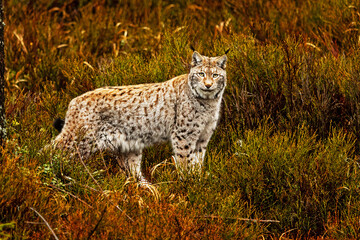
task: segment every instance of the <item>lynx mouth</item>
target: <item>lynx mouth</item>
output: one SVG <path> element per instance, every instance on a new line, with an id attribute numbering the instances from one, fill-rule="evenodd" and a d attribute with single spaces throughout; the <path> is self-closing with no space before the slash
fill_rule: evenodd
<path id="1" fill-rule="evenodd" d="M 204 99 L 214 99 L 218 98 L 218 97 L 221 92 L 221 90 L 217 89 L 219 88 L 209 89 L 199 88 L 196 92 L 198 96 L 199 96 Z"/>
<path id="2" fill-rule="evenodd" d="M 201 91 L 209 93 L 213 92 L 215 90 L 209 89 L 201 89 Z"/>
<path id="3" fill-rule="evenodd" d="M 210 89 L 204 88 L 200 88 L 201 91 L 206 92 L 213 92 L 217 89 Z"/>

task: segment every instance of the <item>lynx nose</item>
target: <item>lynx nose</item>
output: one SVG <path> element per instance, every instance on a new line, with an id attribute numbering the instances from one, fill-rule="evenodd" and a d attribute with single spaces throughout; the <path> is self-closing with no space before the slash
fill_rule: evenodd
<path id="1" fill-rule="evenodd" d="M 205 87 L 209 89 L 210 87 L 211 89 L 212 83 L 208 83 L 210 82 L 206 83 L 205 82 Z"/>

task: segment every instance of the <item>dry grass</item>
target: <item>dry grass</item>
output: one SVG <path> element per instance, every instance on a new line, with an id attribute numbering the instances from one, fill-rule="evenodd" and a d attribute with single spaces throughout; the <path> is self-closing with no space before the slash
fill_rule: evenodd
<path id="1" fill-rule="evenodd" d="M 31 238 L 90 239 L 286 239 L 320 238 L 337 239 L 358 239 L 360 230 L 359 151 L 360 115 L 359 4 L 340 1 L 277 1 L 229 0 L 220 2 L 208 1 L 57 1 L 12 1 L 5 2 L 6 22 L 6 112 L 8 123 L 8 138 L 4 146 L 0 160 L 0 238 L 9 239 Z M 154 183 L 153 187 L 143 188 L 131 179 L 127 179 L 114 162 L 106 156 L 99 155 L 86 162 L 70 160 L 59 153 L 38 155 L 38 151 L 58 133 L 50 126 L 54 118 L 64 116 L 69 100 L 82 93 L 104 85 L 123 85 L 150 82 L 161 82 L 186 72 L 191 54 L 190 45 L 206 55 L 223 54 L 229 47 L 228 82 L 223 105 L 223 116 L 208 149 L 205 171 L 180 181 L 171 160 L 171 149 L 169 145 L 160 145 L 147 149 L 143 166 Z"/>

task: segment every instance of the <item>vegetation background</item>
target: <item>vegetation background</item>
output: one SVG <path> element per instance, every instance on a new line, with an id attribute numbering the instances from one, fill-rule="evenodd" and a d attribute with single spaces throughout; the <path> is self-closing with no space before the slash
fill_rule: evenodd
<path id="1" fill-rule="evenodd" d="M 6 21 L 5 33 L 6 69 L 6 113 L 8 124 L 8 137 L 0 157 L 0 239 L 240 239 L 360 239 L 360 178 L 359 174 L 360 132 L 360 2 L 348 0 L 227 0 L 221 1 L 199 0 L 135 0 L 131 1 L 89 0 L 9 0 L 4 2 Z M 131 179 L 127 179 L 114 162 L 101 154 L 84 163 L 80 158 L 74 161 L 60 155 L 38 154 L 39 150 L 58 134 L 51 125 L 55 117 L 64 117 L 69 101 L 80 94 L 105 85 L 122 85 L 164 81 L 187 72 L 191 54 L 190 45 L 204 55 L 221 55 L 230 47 L 228 66 L 228 83 L 223 104 L 221 121 L 209 145 L 204 172 L 180 182 L 171 160 L 171 146 L 164 144 L 148 149 L 145 155 L 144 167 L 154 186 L 149 188 L 141 188 Z"/>

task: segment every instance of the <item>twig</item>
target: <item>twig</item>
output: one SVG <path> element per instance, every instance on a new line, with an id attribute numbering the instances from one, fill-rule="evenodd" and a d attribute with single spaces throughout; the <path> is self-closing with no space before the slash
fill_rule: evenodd
<path id="1" fill-rule="evenodd" d="M 63 192 L 78 200 L 84 204 L 91 208 L 94 208 L 89 204 L 85 202 L 85 201 L 81 199 L 77 196 L 60 188 L 57 187 L 51 184 L 48 184 L 50 185 L 46 185 L 52 188 Z"/>
<path id="2" fill-rule="evenodd" d="M 51 232 L 55 239 L 58 240 L 60 239 L 56 236 L 56 235 L 55 233 L 46 220 L 41 214 L 34 209 L 35 208 L 30 207 L 30 209 L 36 213 L 43 221 Z"/>
<path id="3" fill-rule="evenodd" d="M 105 207 L 101 214 L 100 218 L 97 223 L 93 229 L 90 233 L 87 239 L 91 239 L 90 238 L 94 233 L 98 227 L 104 216 L 106 212 L 107 208 L 106 205 Z"/>
<path id="4" fill-rule="evenodd" d="M 152 183 L 153 186 L 164 184 L 178 183 L 176 182 L 178 181 L 164 181 L 166 182 L 162 182 Z"/>
<path id="5" fill-rule="evenodd" d="M 100 185 L 93 176 L 82 159 L 82 157 L 80 153 L 79 149 L 76 145 L 76 149 L 79 156 L 80 161 L 84 167 L 87 172 L 93 180 L 100 190 L 103 195 L 109 202 L 110 203 L 118 209 L 119 211 L 124 213 L 127 218 L 133 222 L 135 221 L 127 214 L 116 204 L 112 202 L 109 198 L 104 192 Z"/>
<path id="6" fill-rule="evenodd" d="M 42 222 L 37 222 L 25 221 L 24 223 L 28 224 L 39 225 L 43 225 L 46 223 Z"/>
<path id="7" fill-rule="evenodd" d="M 71 181 L 71 182 L 80 186 L 86 188 L 95 192 L 101 192 L 101 191 L 87 185 L 83 184 L 80 183 L 76 181 L 76 180 L 64 175 L 63 178 L 67 180 L 67 181 Z"/>
<path id="8" fill-rule="evenodd" d="M 279 239 L 280 240 L 284 237 L 282 236 L 284 236 L 288 233 L 294 230 L 298 230 L 295 228 L 293 229 L 291 229 L 281 234 L 281 235 Z"/>
<path id="9" fill-rule="evenodd" d="M 96 189 L 86 185 L 82 184 L 78 182 L 73 179 L 71 179 L 72 182 L 82 187 L 86 188 L 95 192 L 103 194 L 111 204 L 115 206 L 116 208 L 122 212 L 124 211 L 118 207 L 120 206 L 114 204 L 109 198 L 108 200 L 108 198 L 101 188 L 99 189 L 101 190 Z M 126 213 L 125 215 L 133 221 L 133 219 L 131 219 Z"/>
<path id="10" fill-rule="evenodd" d="M 221 219 L 228 219 L 233 220 L 246 221 L 258 223 L 258 222 L 263 223 L 280 223 L 280 221 L 276 220 L 267 220 L 255 219 L 243 218 L 229 217 L 225 217 L 210 215 L 206 216 L 196 216 L 196 218 L 204 218 Z"/>

